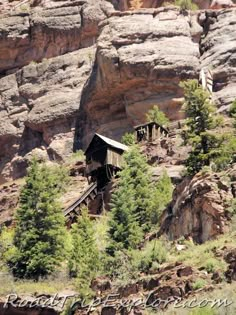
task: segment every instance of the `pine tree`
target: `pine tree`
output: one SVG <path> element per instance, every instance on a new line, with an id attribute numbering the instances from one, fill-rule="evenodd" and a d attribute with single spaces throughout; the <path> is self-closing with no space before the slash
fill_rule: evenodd
<path id="1" fill-rule="evenodd" d="M 72 238 L 72 249 L 69 261 L 69 268 L 71 276 L 76 277 L 76 284 L 79 291 L 82 295 L 84 295 L 89 292 L 89 287 L 92 279 L 94 278 L 100 267 L 99 258 L 99 252 L 96 243 L 95 237 L 95 233 L 93 228 L 93 224 L 88 215 L 88 208 L 83 208 L 81 212 L 81 216 L 78 218 L 78 222 L 72 225 L 72 232 L 71 230 Z"/>
<path id="2" fill-rule="evenodd" d="M 143 0 L 131 0 L 130 3 L 131 7 L 130 7 L 132 10 L 139 9 L 141 8 L 143 4 Z"/>
<path id="3" fill-rule="evenodd" d="M 135 143 L 135 135 L 132 133 L 125 133 L 122 137 L 121 142 L 126 145 L 129 146 L 134 145 Z"/>
<path id="4" fill-rule="evenodd" d="M 134 248 L 140 243 L 144 232 L 148 231 L 150 227 L 150 211 L 152 204 L 151 197 L 151 188 L 152 190 L 151 178 L 148 165 L 145 157 L 140 152 L 138 146 L 133 146 L 123 155 L 125 163 L 122 170 L 119 174 L 119 178 L 116 191 L 112 194 L 111 207 L 112 208 L 111 215 L 111 219 L 109 223 L 109 233 L 111 240 L 112 240 L 108 250 L 109 253 L 114 253 L 115 250 Z"/>
<path id="5" fill-rule="evenodd" d="M 139 244 L 142 239 L 143 234 L 142 230 L 137 221 L 135 213 L 136 209 L 134 194 L 134 187 L 126 182 L 126 173 L 123 171 L 121 171 L 118 186 L 116 190 L 112 195 L 111 206 L 111 217 L 109 221 L 109 228 L 108 233 L 110 237 L 110 243 L 107 249 L 107 251 L 110 255 L 114 255 L 115 251 L 132 248 L 134 248 Z"/>
<path id="6" fill-rule="evenodd" d="M 16 247 L 16 253 L 11 262 L 13 273 L 18 277 L 32 278 L 36 280 L 53 272 L 60 263 L 63 257 L 64 249 L 65 222 L 60 204 L 56 201 L 60 192 L 62 191 L 66 176 L 61 168 L 50 168 L 44 165 L 40 165 L 38 161 L 34 157 L 29 168 L 25 185 L 22 190 L 20 196 L 20 206 L 17 211 L 16 216 L 16 224 L 14 240 L 14 244 Z"/>
<path id="7" fill-rule="evenodd" d="M 160 177 L 158 181 L 153 189 L 152 198 L 152 207 L 150 213 L 150 219 L 152 224 L 154 225 L 158 224 L 160 217 L 160 216 L 162 212 L 170 201 L 172 197 L 173 187 L 171 180 L 166 171 L 164 171 L 162 175 Z"/>
<path id="8" fill-rule="evenodd" d="M 147 122 L 153 122 L 153 121 L 160 125 L 168 125 L 169 121 L 169 120 L 164 113 L 164 112 L 161 111 L 157 105 L 154 105 L 154 107 L 148 111 L 148 113 L 146 115 Z"/>
<path id="9" fill-rule="evenodd" d="M 149 227 L 149 216 L 148 218 L 149 210 L 151 205 L 150 194 L 152 188 L 151 175 L 149 166 L 146 158 L 140 151 L 139 146 L 134 146 L 129 149 L 129 151 L 124 154 L 125 165 L 123 170 L 121 174 L 125 178 L 128 186 L 134 188 L 134 197 L 136 209 L 135 210 L 135 214 L 139 224 L 145 232 Z"/>
<path id="10" fill-rule="evenodd" d="M 217 125 L 221 125 L 222 119 L 216 112 L 215 106 L 211 102 L 209 93 L 202 88 L 198 83 L 197 80 L 190 80 L 181 83 L 180 86 L 184 89 L 185 95 L 185 99 L 184 108 L 187 116 L 186 125 L 187 129 L 184 131 L 183 136 L 185 144 L 191 144 L 192 149 L 186 163 L 189 174 L 194 174 L 201 170 L 205 166 L 210 165 L 211 162 L 220 155 L 220 148 L 225 138 L 213 132 Z"/>

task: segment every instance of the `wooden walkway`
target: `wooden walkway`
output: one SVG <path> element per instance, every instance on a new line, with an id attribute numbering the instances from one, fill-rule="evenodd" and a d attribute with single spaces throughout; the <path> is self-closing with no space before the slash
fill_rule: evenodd
<path id="1" fill-rule="evenodd" d="M 75 215 L 80 215 L 80 209 L 82 205 L 83 205 L 87 206 L 89 201 L 92 200 L 94 200 L 97 195 L 97 184 L 98 183 L 94 182 L 90 184 L 90 185 L 75 202 L 66 209 L 64 211 L 64 216 L 70 218 L 74 218 Z"/>

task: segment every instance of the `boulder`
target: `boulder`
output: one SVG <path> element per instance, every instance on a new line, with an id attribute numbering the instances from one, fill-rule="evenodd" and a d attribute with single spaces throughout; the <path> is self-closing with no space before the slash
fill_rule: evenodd
<path id="1" fill-rule="evenodd" d="M 162 216 L 162 224 L 160 233 L 165 233 L 172 240 L 185 236 L 187 238 L 191 237 L 196 243 L 202 243 L 210 239 L 212 239 L 228 230 L 228 220 L 226 210 L 229 205 L 229 201 L 233 198 L 231 187 L 225 185 L 217 175 L 211 174 L 206 174 L 204 175 L 199 173 L 192 178 L 185 178 L 176 188 L 174 192 L 172 201 L 168 207 L 164 212 Z"/>

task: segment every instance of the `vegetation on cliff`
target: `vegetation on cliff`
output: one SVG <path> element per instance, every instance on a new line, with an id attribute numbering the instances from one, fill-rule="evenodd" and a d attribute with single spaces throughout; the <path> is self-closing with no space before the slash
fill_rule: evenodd
<path id="1" fill-rule="evenodd" d="M 229 164 L 234 162 L 233 154 L 235 153 L 236 143 L 235 138 L 230 134 L 223 134 L 216 131 L 223 123 L 223 116 L 218 115 L 216 112 L 216 107 L 212 102 L 210 94 L 200 86 L 197 80 L 189 80 L 185 82 L 182 82 L 180 85 L 184 90 L 185 99 L 184 108 L 187 118 L 186 123 L 186 128 L 182 133 L 185 144 L 189 144 L 192 148 L 186 163 L 189 174 L 195 174 L 204 168 L 204 166 L 210 166 L 213 162 L 217 169 L 223 169 L 229 165 Z"/>
<path id="2" fill-rule="evenodd" d="M 18 277 L 38 279 L 52 273 L 62 260 L 64 252 L 65 232 L 65 223 L 61 207 L 57 200 L 58 196 L 64 188 L 66 175 L 61 168 L 52 168 L 40 164 L 34 157 L 29 168 L 25 186 L 24 185 L 20 197 L 20 205 L 16 213 L 16 225 L 14 239 L 14 243 L 16 250 L 14 255 L 9 263 L 14 275 Z"/>

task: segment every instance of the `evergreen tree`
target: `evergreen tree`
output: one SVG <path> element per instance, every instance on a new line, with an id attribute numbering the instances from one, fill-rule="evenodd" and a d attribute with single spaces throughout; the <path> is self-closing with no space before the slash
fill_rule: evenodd
<path id="1" fill-rule="evenodd" d="M 150 193 L 152 189 L 151 175 L 149 166 L 146 158 L 140 151 L 139 146 L 134 146 L 129 149 L 129 151 L 124 154 L 124 158 L 125 162 L 124 168 L 121 173 L 121 175 L 126 181 L 127 185 L 133 189 L 134 198 L 135 202 L 135 214 L 138 222 L 144 231 L 148 231 L 150 221 L 149 218 L 151 203 Z"/>
<path id="2" fill-rule="evenodd" d="M 129 146 L 134 145 L 135 143 L 135 135 L 132 133 L 125 133 L 122 137 L 121 142 L 126 145 Z"/>
<path id="3" fill-rule="evenodd" d="M 134 248 L 139 244 L 142 239 L 143 234 L 142 230 L 137 221 L 135 213 L 136 209 L 134 194 L 134 187 L 126 182 L 127 175 L 124 170 L 120 172 L 120 176 L 117 189 L 112 195 L 111 204 L 111 217 L 109 221 L 109 228 L 108 233 L 110 237 L 110 243 L 107 249 L 107 251 L 110 255 L 114 255 L 115 251 L 132 248 Z"/>
<path id="4" fill-rule="evenodd" d="M 70 257 L 69 262 L 69 268 L 71 276 L 76 277 L 76 284 L 79 291 L 82 295 L 86 295 L 89 291 L 89 287 L 92 279 L 94 278 L 100 267 L 99 258 L 99 252 L 96 243 L 95 237 L 95 233 L 93 228 L 93 224 L 88 215 L 88 208 L 83 208 L 81 212 L 81 216 L 78 218 L 78 222 L 72 225 L 72 231 L 71 229 L 72 239 L 72 248 Z"/>
<path id="5" fill-rule="evenodd" d="M 27 173 L 26 183 L 21 192 L 20 199 L 20 206 L 17 211 L 16 216 L 16 224 L 14 240 L 14 244 L 16 247 L 16 253 L 10 263 L 14 274 L 19 277 L 38 279 L 52 273 L 61 261 L 63 257 L 64 247 L 65 224 L 63 214 L 60 205 L 56 200 L 60 192 L 62 191 L 66 176 L 65 172 L 60 168 L 51 168 L 44 165 L 40 165 L 38 161 L 34 158 L 32 161 Z"/>
<path id="6" fill-rule="evenodd" d="M 151 194 L 152 184 L 148 165 L 145 157 L 140 152 L 138 146 L 133 146 L 123 155 L 124 159 L 124 165 L 122 170 L 119 174 L 118 187 L 112 195 L 111 206 L 112 209 L 111 214 L 111 219 L 109 223 L 109 234 L 111 239 L 111 243 L 108 252 L 113 254 L 115 250 L 134 248 L 140 243 L 144 232 L 148 231 L 150 227 L 150 212 L 152 205 Z"/>
<path id="7" fill-rule="evenodd" d="M 146 115 L 147 122 L 153 122 L 153 121 L 160 125 L 168 125 L 169 121 L 169 120 L 166 116 L 159 108 L 157 105 L 154 105 L 154 107 L 148 111 L 148 113 Z"/>
<path id="8" fill-rule="evenodd" d="M 160 216 L 162 212 L 170 201 L 171 201 L 172 197 L 173 187 L 171 180 L 166 171 L 164 171 L 162 175 L 160 177 L 158 181 L 153 189 L 152 198 L 152 207 L 150 213 L 150 219 L 152 224 L 154 225 L 158 224 Z"/>
<path id="9" fill-rule="evenodd" d="M 210 165 L 210 162 L 219 157 L 220 153 L 220 148 L 225 138 L 213 132 L 213 129 L 222 122 L 222 118 L 216 114 L 215 106 L 211 102 L 209 93 L 202 88 L 198 83 L 197 80 L 190 80 L 181 83 L 180 86 L 184 88 L 185 98 L 184 108 L 187 116 L 186 125 L 187 129 L 184 131 L 183 136 L 185 144 L 189 144 L 193 147 L 187 160 L 187 169 L 190 174 L 194 174 L 201 170 L 205 166 Z"/>

